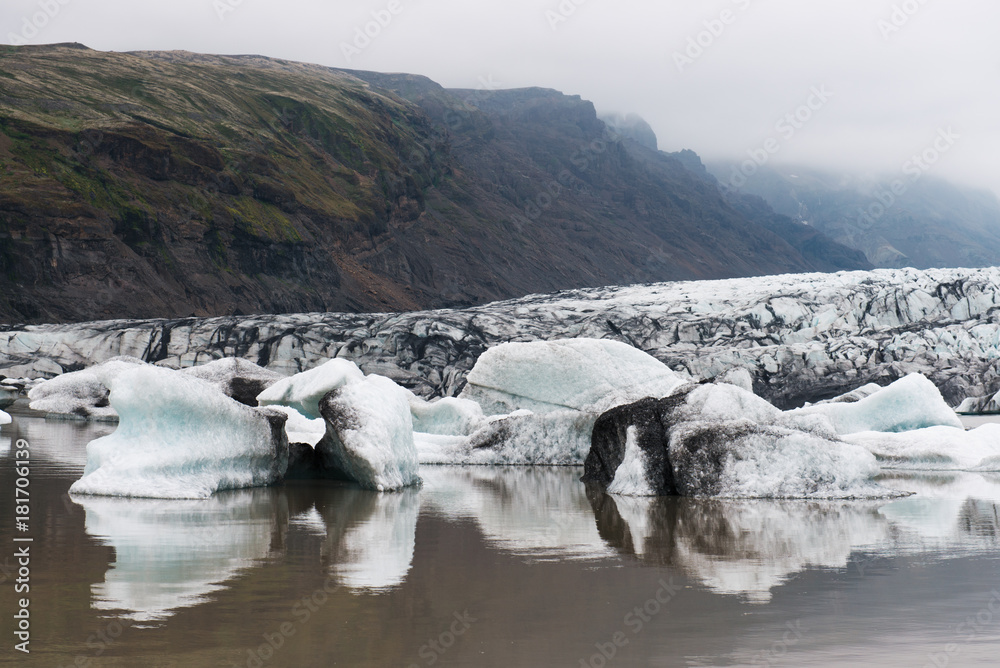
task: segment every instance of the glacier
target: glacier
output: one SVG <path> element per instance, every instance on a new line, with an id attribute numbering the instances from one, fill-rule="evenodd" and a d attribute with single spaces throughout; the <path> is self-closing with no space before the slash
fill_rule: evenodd
<path id="1" fill-rule="evenodd" d="M 282 479 L 288 464 L 288 442 L 284 431 L 285 413 L 248 407 L 228 397 L 212 384 L 180 372 L 142 364 L 119 373 L 110 381 L 110 403 L 120 416 L 118 428 L 111 434 L 90 442 L 87 447 L 87 461 L 83 476 L 71 486 L 70 493 L 80 494 L 159 498 L 205 498 L 221 490 L 269 485 Z"/>
<path id="2" fill-rule="evenodd" d="M 1000 389 L 1000 324 L 995 315 L 1000 304 L 1000 268 L 978 269 L 900 269 L 653 284 L 566 291 L 461 309 L 394 314 L 344 314 L 330 313 L 151 320 L 123 320 L 13 328 L 0 332 L 0 372 L 10 377 L 47 378 L 123 355 L 182 369 L 222 357 L 241 357 L 283 375 L 293 375 L 334 357 L 354 361 L 364 372 L 385 375 L 425 399 L 459 395 L 480 354 L 497 344 L 583 337 L 626 342 L 694 380 L 711 380 L 733 368 L 744 368 L 752 375 L 754 392 L 783 409 L 827 399 L 871 382 L 884 385 L 915 372 L 929 377 L 953 407 L 968 397 L 994 396 Z"/>

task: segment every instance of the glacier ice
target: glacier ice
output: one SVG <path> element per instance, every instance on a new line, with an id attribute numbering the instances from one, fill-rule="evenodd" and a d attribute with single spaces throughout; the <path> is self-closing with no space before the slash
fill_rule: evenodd
<path id="1" fill-rule="evenodd" d="M 962 428 L 962 424 L 955 412 L 945 403 L 938 388 L 928 379 L 920 374 L 911 374 L 854 403 L 835 403 L 815 405 L 789 412 L 791 416 L 802 415 L 823 415 L 830 420 L 837 433 L 841 435 L 867 431 L 900 432 L 935 426 L 946 426 Z"/>
<path id="2" fill-rule="evenodd" d="M 275 411 L 248 407 L 226 396 L 211 384 L 178 371 L 145 365 L 119 372 L 111 381 L 110 403 L 120 416 L 118 428 L 111 434 L 90 442 L 87 447 L 87 463 L 83 476 L 71 486 L 71 493 L 118 496 L 169 498 L 203 498 L 221 490 L 268 485 L 280 481 L 288 464 L 288 445 L 284 430 L 285 414 Z"/>
<path id="3" fill-rule="evenodd" d="M 998 393 L 981 397 L 968 397 L 956 408 L 956 412 L 962 414 L 995 414 L 1000 413 L 1000 391 Z"/>
<path id="4" fill-rule="evenodd" d="M 204 380 L 214 385 L 228 396 L 248 406 L 258 406 L 256 396 L 283 377 L 280 375 L 242 358 L 227 357 L 204 364 L 183 369 L 185 373 Z"/>
<path id="5" fill-rule="evenodd" d="M 1000 471 L 1000 424 L 992 423 L 967 431 L 962 428 L 946 426 L 936 426 L 901 433 L 867 432 L 854 433 L 844 437 L 848 441 L 861 446 L 873 453 L 883 468 L 894 469 L 948 471 Z"/>
<path id="6" fill-rule="evenodd" d="M 108 403 L 109 389 L 113 380 L 120 374 L 146 364 L 141 359 L 124 356 L 112 358 L 89 368 L 64 374 L 41 383 L 32 388 L 28 394 L 30 409 L 42 412 L 71 415 L 94 419 L 113 419 L 117 417 L 115 409 Z"/>
<path id="7" fill-rule="evenodd" d="M 409 398 L 413 427 L 416 432 L 428 434 L 457 436 L 470 434 L 482 426 L 485 419 L 482 407 L 476 402 L 466 399 L 447 397 L 428 402 L 411 393 Z"/>
<path id="8" fill-rule="evenodd" d="M 618 494 L 628 496 L 656 496 L 656 491 L 650 483 L 647 477 L 647 469 L 646 454 L 638 445 L 638 434 L 636 426 L 628 426 L 626 433 L 626 439 L 623 458 L 621 463 L 615 471 L 614 477 L 607 489 L 608 494 Z"/>
<path id="9" fill-rule="evenodd" d="M 316 447 L 325 469 L 342 474 L 366 488 L 381 491 L 395 490 L 419 483 L 418 460 L 408 397 L 409 393 L 389 379 L 374 374 L 356 382 L 350 382 L 322 397 L 318 408 L 326 423 L 326 434 Z"/>
<path id="10" fill-rule="evenodd" d="M 311 419 L 306 417 L 293 408 L 276 404 L 272 404 L 266 407 L 280 412 L 286 415 L 285 430 L 289 443 L 301 443 L 315 446 L 326 433 L 326 422 L 321 418 Z"/>
<path id="11" fill-rule="evenodd" d="M 558 410 L 600 411 L 649 396 L 666 396 L 685 381 L 661 362 L 637 348 L 617 341 L 577 338 L 525 343 L 505 343 L 488 350 L 479 357 L 467 378 L 468 384 L 460 396 L 478 402 L 487 414 L 506 414 L 521 408 L 539 413 Z"/>
<path id="12" fill-rule="evenodd" d="M 328 392 L 365 379 L 364 373 L 353 362 L 343 359 L 332 359 L 321 365 L 290 377 L 279 380 L 258 395 L 257 400 L 260 406 L 279 405 L 287 406 L 295 409 L 304 416 L 310 419 L 320 418 L 319 402 Z"/>
<path id="13" fill-rule="evenodd" d="M 596 415 L 580 411 L 566 410 L 536 414 L 525 409 L 506 415 L 491 416 L 469 437 L 459 437 L 417 433 L 415 437 L 420 464 L 485 465 L 529 465 L 542 466 L 582 465 L 590 446 L 590 436 Z"/>
<path id="14" fill-rule="evenodd" d="M 586 460 L 584 478 L 618 494 L 639 496 L 676 494 L 693 497 L 794 498 L 867 498 L 892 495 L 871 481 L 879 470 L 874 456 L 863 448 L 837 440 L 828 423 L 802 424 L 746 390 L 727 384 L 705 384 L 684 389 L 665 399 L 649 398 L 605 412 L 594 425 L 592 446 Z"/>

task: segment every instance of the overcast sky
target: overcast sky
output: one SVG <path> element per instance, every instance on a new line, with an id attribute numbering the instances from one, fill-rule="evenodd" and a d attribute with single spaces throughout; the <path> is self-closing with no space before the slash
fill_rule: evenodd
<path id="1" fill-rule="evenodd" d="M 157 0 L 3 0 L 0 10 L 0 41 L 38 43 L 77 41 L 100 50 L 177 49 L 211 53 L 251 53 L 340 67 L 424 74 L 448 87 L 549 87 L 592 100 L 600 111 L 637 112 L 651 123 L 664 150 L 692 149 L 706 158 L 747 158 L 767 147 L 769 163 L 804 163 L 866 174 L 900 174 L 910 157 L 931 149 L 942 129 L 958 136 L 928 169 L 928 173 L 1000 191 L 1000 85 L 1000 3 L 995 0 L 660 0 Z M 385 26 L 367 26 L 376 36 L 367 44 L 356 35 L 379 16 Z M 799 118 L 777 125 L 789 113 Z"/>

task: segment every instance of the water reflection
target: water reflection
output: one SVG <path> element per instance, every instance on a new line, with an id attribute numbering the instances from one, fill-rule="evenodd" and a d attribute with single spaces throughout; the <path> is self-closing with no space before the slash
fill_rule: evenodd
<path id="1" fill-rule="evenodd" d="M 103 581 L 92 586 L 93 607 L 100 610 L 124 610 L 126 617 L 145 622 L 165 619 L 177 609 L 199 604 L 237 574 L 269 554 L 281 514 L 276 507 L 280 500 L 271 490 L 247 490 L 220 494 L 205 500 L 160 500 L 75 496 L 73 500 L 86 510 L 86 532 L 115 549 L 115 558 Z"/>
<path id="2" fill-rule="evenodd" d="M 325 555 L 332 564 L 332 570 L 342 585 L 358 590 L 383 591 L 403 583 L 412 565 L 420 500 L 419 489 L 410 489 L 395 493 L 378 493 L 350 487 L 338 489 L 336 494 L 326 496 L 305 518 L 317 529 L 320 518 L 326 529 L 326 539 L 323 547 Z"/>
<path id="3" fill-rule="evenodd" d="M 428 504 L 439 514 L 452 519 L 470 519 L 475 521 L 488 541 L 496 547 L 537 560 L 560 559 L 592 559 L 612 556 L 614 552 L 598 532 L 584 485 L 579 482 L 580 470 L 575 468 L 529 467 L 494 468 L 490 467 L 423 467 L 420 472 L 424 482 L 423 493 Z"/>
<path id="4" fill-rule="evenodd" d="M 419 515 L 423 512 L 452 521 L 472 521 L 492 548 L 516 554 L 530 561 L 586 559 L 617 567 L 624 558 L 640 565 L 678 569 L 709 590 L 761 603 L 770 601 L 774 588 L 806 569 L 843 569 L 875 555 L 893 557 L 918 554 L 938 560 L 996 549 L 1000 540 L 1000 476 L 965 473 L 894 475 L 881 482 L 917 495 L 892 501 L 784 501 L 614 497 L 579 483 L 579 469 L 549 468 L 425 467 L 423 487 L 396 494 L 379 494 L 344 485 L 320 483 L 226 493 L 200 501 L 120 499 L 73 497 L 86 511 L 86 532 L 115 548 L 115 558 L 103 582 L 93 585 L 93 607 L 102 610 L 123 610 L 138 621 L 162 620 L 181 608 L 200 604 L 249 568 L 270 568 L 287 557 L 290 544 L 306 552 L 307 560 L 349 589 L 379 593 L 404 585 L 412 567 Z"/>

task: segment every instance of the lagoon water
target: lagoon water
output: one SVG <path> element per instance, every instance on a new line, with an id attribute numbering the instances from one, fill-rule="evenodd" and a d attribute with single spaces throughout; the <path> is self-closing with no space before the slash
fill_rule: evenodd
<path id="1" fill-rule="evenodd" d="M 917 494 L 896 500 L 850 502 L 628 499 L 587 491 L 576 468 L 424 468 L 422 488 L 383 496 L 338 484 L 309 483 L 225 493 L 201 502 L 69 497 L 68 487 L 83 471 L 86 442 L 115 428 L 109 425 L 48 421 L 15 413 L 15 423 L 0 430 L 0 574 L 5 579 L 0 606 L 0 665 L 153 667 L 312 666 L 612 667 L 663 666 L 995 666 L 1000 652 L 1000 474 L 886 474 L 884 484 Z M 14 536 L 31 536 L 31 654 L 14 652 Z M 20 534 L 14 527 L 14 443 L 23 438 L 31 444 L 30 531 Z"/>

